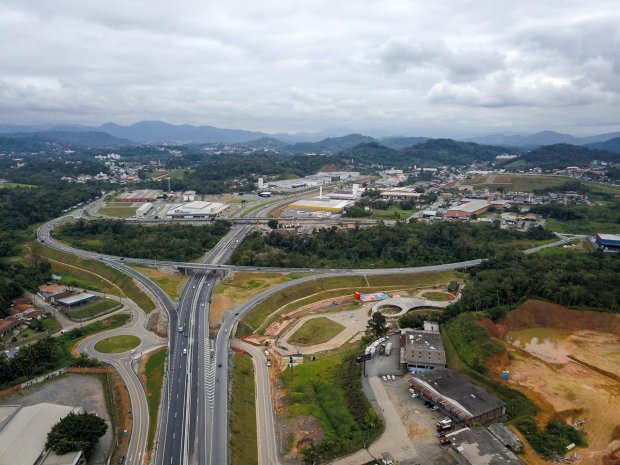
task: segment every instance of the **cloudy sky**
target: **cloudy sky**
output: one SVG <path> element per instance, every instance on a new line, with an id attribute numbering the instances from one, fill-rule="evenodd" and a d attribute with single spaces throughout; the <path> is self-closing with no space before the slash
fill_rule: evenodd
<path id="1" fill-rule="evenodd" d="M 146 119 L 271 131 L 311 131 L 337 127 L 380 133 L 439 136 L 526 132 L 552 129 L 581 135 L 620 130 L 620 8 L 617 1 L 527 0 L 514 1 L 494 0 L 389 1 L 369 0 L 181 0 L 1 0 L 0 5 L 0 123 L 71 123 L 96 124 L 113 121 L 123 125 Z"/>

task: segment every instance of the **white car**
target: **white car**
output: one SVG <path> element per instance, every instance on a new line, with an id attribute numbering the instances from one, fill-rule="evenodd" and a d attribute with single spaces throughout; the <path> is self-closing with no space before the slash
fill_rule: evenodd
<path id="1" fill-rule="evenodd" d="M 270 352 L 267 350 L 264 351 L 265 356 L 269 357 L 270 356 Z"/>
<path id="2" fill-rule="evenodd" d="M 414 392 L 411 396 L 412 399 L 414 399 L 420 396 L 418 395 L 420 394 L 415 393 Z"/>
<path id="3" fill-rule="evenodd" d="M 415 389 L 411 388 L 408 389 L 408 390 L 411 394 L 415 394 L 416 393 Z"/>
<path id="4" fill-rule="evenodd" d="M 384 374 L 382 377 L 383 381 L 387 381 L 387 378 Z"/>

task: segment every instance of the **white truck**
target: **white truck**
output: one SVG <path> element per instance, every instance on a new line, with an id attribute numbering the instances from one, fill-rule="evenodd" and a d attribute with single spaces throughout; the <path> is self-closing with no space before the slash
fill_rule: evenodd
<path id="1" fill-rule="evenodd" d="M 388 342 L 385 347 L 384 354 L 385 356 L 389 356 L 391 353 L 393 345 L 392 342 Z"/>

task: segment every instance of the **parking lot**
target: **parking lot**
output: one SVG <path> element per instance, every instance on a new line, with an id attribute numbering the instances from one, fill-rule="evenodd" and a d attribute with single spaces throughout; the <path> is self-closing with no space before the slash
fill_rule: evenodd
<path id="1" fill-rule="evenodd" d="M 401 420 L 407 431 L 409 438 L 412 442 L 418 454 L 418 459 L 415 463 L 439 465 L 452 465 L 457 463 L 449 453 L 447 449 L 439 445 L 438 435 L 435 424 L 445 416 L 439 412 L 431 410 L 424 405 L 424 400 L 419 397 L 412 400 L 408 383 L 409 375 L 405 375 L 394 380 L 382 381 L 394 408 L 399 414 Z"/>
<path id="2" fill-rule="evenodd" d="M 399 342 L 399 335 L 391 335 L 386 343 L 392 342 L 392 353 L 388 356 L 376 354 L 372 359 L 366 362 L 366 373 L 368 377 L 377 376 L 381 376 L 389 374 L 398 375 L 400 371 L 399 366 L 400 355 Z"/>

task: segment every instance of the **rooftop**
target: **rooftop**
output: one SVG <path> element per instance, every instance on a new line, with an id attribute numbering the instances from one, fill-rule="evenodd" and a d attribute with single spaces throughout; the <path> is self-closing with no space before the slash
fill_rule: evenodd
<path id="1" fill-rule="evenodd" d="M 44 450 L 47 436 L 53 425 L 71 412 L 79 412 L 82 408 L 45 403 L 20 408 L 0 431 L 0 465 L 33 465 Z"/>
<path id="2" fill-rule="evenodd" d="M 465 203 L 461 205 L 449 208 L 452 210 L 458 210 L 463 211 L 469 213 L 474 213 L 480 210 L 489 206 L 488 200 L 470 200 Z"/>
<path id="3" fill-rule="evenodd" d="M 469 464 L 474 465 L 521 465 L 524 463 L 518 458 L 484 427 L 475 427 L 473 428 L 465 428 L 445 435 L 450 440 L 452 449 L 456 451 L 464 457 Z"/>
<path id="4" fill-rule="evenodd" d="M 66 287 L 62 285 L 56 284 L 47 284 L 39 286 L 39 290 L 42 292 L 47 293 L 58 293 L 66 291 Z"/>
<path id="5" fill-rule="evenodd" d="M 225 204 L 216 202 L 198 201 L 193 201 L 172 208 L 168 211 L 168 215 L 215 215 L 225 210 L 229 206 Z"/>
<path id="6" fill-rule="evenodd" d="M 614 234 L 606 234 L 600 233 L 596 235 L 602 240 L 615 241 L 620 241 L 620 235 Z"/>
<path id="7" fill-rule="evenodd" d="M 464 375 L 446 368 L 437 368 L 426 372 L 412 375 L 413 379 L 445 399 L 449 403 L 472 417 L 477 417 L 496 409 L 506 406 L 499 398 L 480 387 L 470 382 Z"/>
<path id="8" fill-rule="evenodd" d="M 316 200 L 302 199 L 288 205 L 288 208 L 295 209 L 295 208 L 302 209 L 327 210 L 331 210 L 335 211 L 344 209 L 348 204 L 349 202 L 345 200 Z"/>
<path id="9" fill-rule="evenodd" d="M 446 365 L 446 358 L 441 334 L 433 331 L 415 330 L 405 330 L 406 344 L 405 355 L 407 363 L 428 363 Z"/>
<path id="10" fill-rule="evenodd" d="M 95 295 L 90 293 L 84 292 L 68 297 L 57 299 L 56 301 L 61 304 L 66 305 L 72 305 L 83 301 L 92 299 L 96 297 Z"/>

